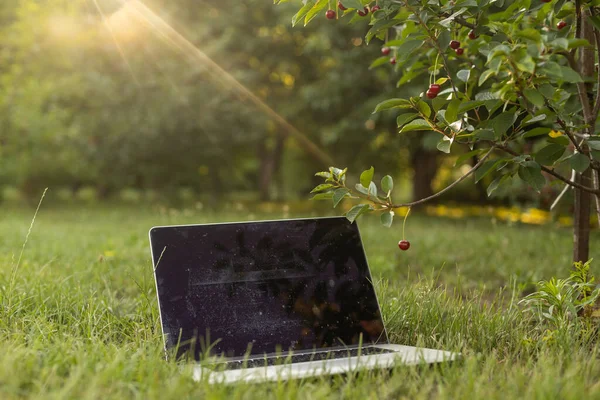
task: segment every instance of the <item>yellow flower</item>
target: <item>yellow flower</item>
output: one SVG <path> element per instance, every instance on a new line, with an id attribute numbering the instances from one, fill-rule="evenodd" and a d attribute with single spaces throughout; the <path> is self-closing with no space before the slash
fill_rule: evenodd
<path id="1" fill-rule="evenodd" d="M 547 134 L 552 138 L 555 138 L 563 135 L 563 132 L 552 130 Z"/>

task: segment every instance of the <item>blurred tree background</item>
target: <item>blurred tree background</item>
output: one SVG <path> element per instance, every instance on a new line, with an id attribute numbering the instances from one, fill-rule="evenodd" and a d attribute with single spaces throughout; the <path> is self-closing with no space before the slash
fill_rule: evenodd
<path id="1" fill-rule="evenodd" d="M 370 114 L 377 103 L 401 91 L 403 97 L 420 94 L 429 79 L 426 68 L 420 76 L 400 77 L 390 65 L 370 72 L 369 65 L 381 55 L 380 43 L 363 44 L 369 17 L 352 25 L 334 23 L 317 14 L 322 21 L 303 27 L 291 27 L 296 4 L 275 6 L 269 1 L 144 0 L 144 4 L 161 18 L 147 18 L 132 1 L 106 0 L 19 0 L 0 4 L 0 194 L 16 193 L 23 198 L 36 199 L 45 186 L 72 197 L 86 191 L 101 199 L 117 196 L 125 189 L 153 199 L 180 196 L 216 203 L 225 197 L 253 200 L 303 200 L 316 181 L 310 178 L 315 170 L 328 166 L 323 155 L 357 172 L 375 163 L 375 170 L 391 172 L 398 184 L 397 199 L 422 198 L 451 178 L 450 167 L 456 161 L 435 150 L 436 139 L 423 132 L 399 136 L 394 115 Z M 480 201 L 486 192 L 468 182 L 450 195 L 459 200 Z M 161 28 L 162 18 L 200 51 L 197 53 L 183 47 Z M 271 114 L 256 104 L 256 98 L 273 110 Z M 278 113 L 290 126 L 274 117 Z M 297 131 L 291 136 L 289 126 Z"/>

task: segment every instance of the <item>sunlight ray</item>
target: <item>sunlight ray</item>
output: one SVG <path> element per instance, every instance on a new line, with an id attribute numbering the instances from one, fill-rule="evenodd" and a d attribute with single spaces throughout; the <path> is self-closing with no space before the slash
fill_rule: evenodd
<path id="1" fill-rule="evenodd" d="M 328 166 L 334 164 L 332 158 L 322 150 L 304 134 L 297 129 L 282 116 L 274 110 L 262 100 L 214 61 L 205 53 L 189 41 L 169 24 L 139 0 L 123 1 L 123 3 L 131 7 L 152 27 L 154 32 L 185 55 L 206 66 L 210 72 L 229 85 L 238 93 L 251 100 L 256 106 L 282 126 L 289 135 L 296 139 L 301 147 L 315 158 Z"/>
<path id="2" fill-rule="evenodd" d="M 94 4 L 102 19 L 105 26 L 109 32 L 115 45 L 117 49 L 132 77 L 136 85 L 140 86 L 140 83 L 137 78 L 133 70 L 131 65 L 128 60 L 122 47 L 119 43 L 115 34 L 106 17 L 106 16 L 99 5 L 97 0 L 91 0 Z"/>

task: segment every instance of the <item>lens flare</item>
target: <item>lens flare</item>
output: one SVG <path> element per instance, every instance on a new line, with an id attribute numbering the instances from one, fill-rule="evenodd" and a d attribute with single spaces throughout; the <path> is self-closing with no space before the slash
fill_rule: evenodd
<path id="1" fill-rule="evenodd" d="M 285 130 L 286 134 L 294 138 L 305 151 L 320 162 L 327 166 L 334 165 L 332 158 L 322 150 L 304 134 L 297 129 L 278 113 L 214 61 L 205 53 L 193 44 L 162 18 L 139 0 L 123 1 L 123 6 L 127 8 L 129 14 L 134 13 L 159 37 L 169 45 L 176 49 L 188 59 L 205 67 L 212 76 L 228 88 L 236 92 L 243 98 L 247 98 L 256 106 L 280 125 Z M 97 0 L 93 0 L 102 16 L 122 56 L 126 60 L 124 52 L 119 44 L 114 31 L 98 6 Z"/>

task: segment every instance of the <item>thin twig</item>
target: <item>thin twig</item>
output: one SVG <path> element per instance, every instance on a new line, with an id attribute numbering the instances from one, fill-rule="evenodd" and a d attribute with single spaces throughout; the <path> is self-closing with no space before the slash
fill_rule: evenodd
<path id="1" fill-rule="evenodd" d="M 437 38 L 427 25 L 421 18 L 418 12 L 415 11 L 410 5 L 407 0 L 403 0 L 404 5 L 417 17 L 421 26 L 425 29 L 429 36 L 434 46 L 442 57 L 443 61 L 443 66 L 447 74 L 448 80 L 449 80 L 455 94 L 457 93 L 457 89 L 452 79 L 450 71 L 448 67 L 448 61 L 437 40 Z"/>
<path id="2" fill-rule="evenodd" d="M 553 170 L 542 165 L 540 165 L 541 169 L 545 172 L 564 182 L 571 186 L 593 194 L 600 194 L 600 190 L 596 190 L 596 189 L 585 186 L 571 180 L 557 173 Z M 517 157 L 522 155 L 518 153 L 505 146 L 497 146 L 497 148 L 507 153 Z"/>
<path id="3" fill-rule="evenodd" d="M 443 189 L 436 193 L 432 195 L 422 199 L 415 201 L 407 203 L 401 204 L 394 204 L 389 207 L 391 208 L 410 207 L 427 202 L 442 195 L 463 181 L 480 167 L 496 148 L 495 146 L 492 146 L 486 154 L 480 159 L 476 165 L 475 165 L 467 172 L 455 181 Z"/>

